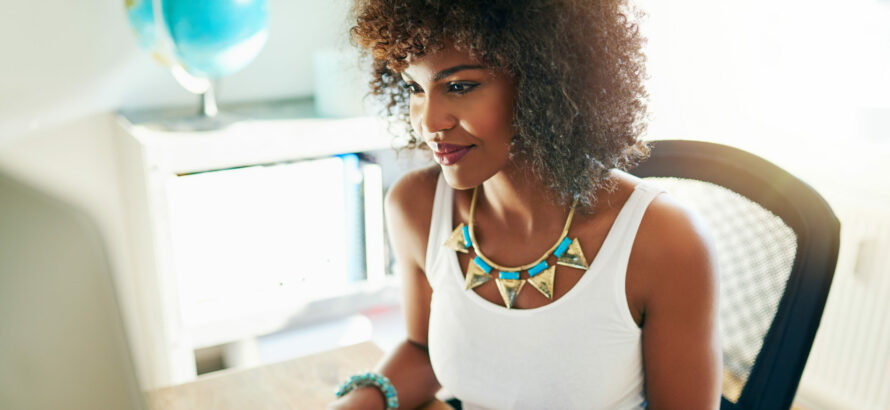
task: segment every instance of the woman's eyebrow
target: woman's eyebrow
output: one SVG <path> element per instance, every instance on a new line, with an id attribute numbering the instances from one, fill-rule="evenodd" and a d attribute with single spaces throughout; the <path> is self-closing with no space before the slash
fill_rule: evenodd
<path id="1" fill-rule="evenodd" d="M 484 66 L 478 65 L 459 65 L 443 70 L 437 73 L 434 77 L 433 81 L 437 82 L 454 74 L 457 72 L 465 70 L 484 69 Z"/>

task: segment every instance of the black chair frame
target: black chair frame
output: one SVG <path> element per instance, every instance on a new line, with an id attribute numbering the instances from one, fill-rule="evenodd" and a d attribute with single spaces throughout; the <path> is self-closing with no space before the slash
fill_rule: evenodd
<path id="1" fill-rule="evenodd" d="M 805 183 L 779 167 L 755 155 L 726 145 L 697 141 L 675 140 L 652 141 L 652 155 L 631 173 L 639 177 L 672 177 L 697 180 L 715 184 L 735 192 L 762 206 L 783 220 L 797 235 L 797 250 L 785 290 L 781 298 L 778 309 L 737 403 L 722 398 L 721 409 L 790 409 L 819 324 L 838 259 L 840 223 L 828 204 L 817 192 Z"/>

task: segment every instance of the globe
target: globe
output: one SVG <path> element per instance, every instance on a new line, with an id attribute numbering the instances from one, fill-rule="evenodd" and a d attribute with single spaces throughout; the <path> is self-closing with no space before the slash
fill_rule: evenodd
<path id="1" fill-rule="evenodd" d="M 217 78 L 232 74 L 242 69 L 256 57 L 264 46 L 268 36 L 268 18 L 266 0 L 161 0 L 164 22 L 175 47 L 174 55 L 187 72 L 195 76 L 210 78 Z"/>
<path id="2" fill-rule="evenodd" d="M 197 94 L 204 94 L 210 87 L 210 82 L 205 78 L 194 76 L 188 73 L 176 59 L 172 50 L 173 46 L 165 36 L 164 27 L 155 20 L 155 5 L 161 0 L 125 0 L 127 15 L 128 20 L 140 47 L 150 52 L 152 56 L 159 62 L 170 69 L 173 76 L 180 85 L 190 92 Z"/>
<path id="3" fill-rule="evenodd" d="M 212 81 L 239 71 L 249 64 L 261 51 L 268 37 L 268 16 L 266 0 L 125 0 L 128 20 L 141 47 L 150 51 L 157 60 L 169 67 L 173 76 L 179 84 L 190 92 L 201 95 L 200 117 L 189 117 L 165 122 L 167 128 L 181 130 L 202 130 L 217 129 L 238 120 L 235 116 L 219 116 Z"/>
<path id="4" fill-rule="evenodd" d="M 125 0 L 128 20 L 137 38 L 140 47 L 154 53 L 158 53 L 158 39 L 153 11 L 152 0 Z"/>

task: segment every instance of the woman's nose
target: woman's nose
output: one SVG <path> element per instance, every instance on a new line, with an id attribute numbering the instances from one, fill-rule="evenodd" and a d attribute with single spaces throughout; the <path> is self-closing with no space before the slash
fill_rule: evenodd
<path id="1" fill-rule="evenodd" d="M 430 135 L 442 132 L 453 128 L 457 123 L 457 118 L 448 106 L 441 101 L 439 101 L 434 98 L 425 98 L 421 103 L 422 105 L 419 110 L 420 116 L 419 121 L 422 129 L 420 130 L 423 135 Z"/>

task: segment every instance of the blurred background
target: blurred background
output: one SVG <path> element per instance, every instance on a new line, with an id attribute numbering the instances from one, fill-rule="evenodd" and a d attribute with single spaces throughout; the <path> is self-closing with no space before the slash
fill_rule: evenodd
<path id="1" fill-rule="evenodd" d="M 429 163 L 421 156 L 394 154 L 384 126 L 369 116 L 360 99 L 366 86 L 347 37 L 349 1 L 268 0 L 268 40 L 252 63 L 217 82 L 216 95 L 222 111 L 238 115 L 245 120 L 211 132 L 172 131 L 158 125 L 165 119 L 197 111 L 199 97 L 185 90 L 140 44 L 128 20 L 124 0 L 60 1 L 3 2 L 0 18 L 0 168 L 75 205 L 94 218 L 107 242 L 119 300 L 142 389 L 186 382 L 216 370 L 273 362 L 371 339 L 385 350 L 403 338 L 398 285 L 384 239 L 382 199 L 387 187 L 406 170 Z M 783 0 L 738 2 L 638 0 L 647 46 L 651 119 L 647 139 L 698 139 L 737 146 L 770 160 L 812 185 L 829 201 L 842 222 L 842 245 L 834 284 L 798 394 L 798 403 L 805 408 L 889 408 L 890 400 L 890 226 L 890 80 L 890 0 Z"/>

